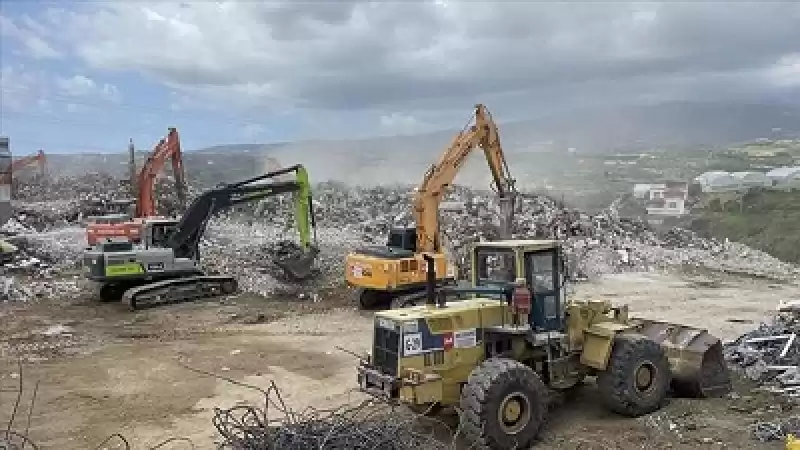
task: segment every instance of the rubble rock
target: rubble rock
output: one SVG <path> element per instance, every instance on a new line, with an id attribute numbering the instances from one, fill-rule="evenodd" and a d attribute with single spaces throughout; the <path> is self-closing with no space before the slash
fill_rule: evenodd
<path id="1" fill-rule="evenodd" d="M 366 245 L 384 244 L 389 228 L 414 225 L 411 213 L 412 186 L 351 187 L 341 183 L 327 182 L 313 186 L 319 251 L 315 279 L 301 284 L 287 282 L 269 261 L 285 250 L 285 242 L 297 242 L 292 222 L 293 201 L 290 195 L 268 198 L 256 204 L 246 204 L 212 219 L 201 248 L 205 266 L 212 272 L 236 274 L 244 291 L 265 295 L 275 292 L 305 292 L 342 282 L 345 253 Z M 571 209 L 550 197 L 525 192 L 520 199 L 513 229 L 513 237 L 557 239 L 563 241 L 570 278 L 580 280 L 611 273 L 669 270 L 676 268 L 699 268 L 764 277 L 777 280 L 797 279 L 798 268 L 743 245 L 734 242 L 703 239 L 690 231 L 675 228 L 666 233 L 658 233 L 642 221 L 620 217 L 614 204 L 600 214 L 590 215 Z M 91 174 L 81 178 L 62 178 L 45 182 L 39 187 L 16 184 L 14 189 L 17 216 L 6 231 L 15 233 L 32 259 L 8 270 L 57 271 L 78 266 L 84 245 L 85 230 L 79 226 L 81 217 L 89 213 L 85 204 L 96 204 L 97 198 L 111 200 L 129 197 L 128 187 L 109 176 Z M 447 207 L 441 210 L 442 234 L 448 256 L 457 266 L 462 277 L 470 272 L 469 244 L 499 237 L 498 207 L 493 193 L 456 186 L 445 199 Z M 159 209 L 166 215 L 179 212 L 170 179 L 165 178 L 157 187 Z M 190 183 L 189 200 L 203 190 Z"/>

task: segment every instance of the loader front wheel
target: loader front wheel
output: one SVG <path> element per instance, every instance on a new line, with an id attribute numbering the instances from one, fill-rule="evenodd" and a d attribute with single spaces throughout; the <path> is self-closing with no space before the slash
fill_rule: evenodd
<path id="1" fill-rule="evenodd" d="M 504 358 L 491 358 L 473 370 L 462 390 L 460 402 L 462 417 L 462 428 L 464 436 L 473 448 L 484 450 L 529 448 L 537 437 L 541 428 L 547 408 L 547 389 L 537 373 L 527 366 L 516 361 Z"/>
<path id="2" fill-rule="evenodd" d="M 597 383 L 603 402 L 608 409 L 618 414 L 630 417 L 636 417 L 654 412 L 663 405 L 671 380 L 668 358 L 664 351 L 656 342 L 641 336 L 621 335 L 615 339 L 611 356 L 606 370 L 597 375 Z"/>

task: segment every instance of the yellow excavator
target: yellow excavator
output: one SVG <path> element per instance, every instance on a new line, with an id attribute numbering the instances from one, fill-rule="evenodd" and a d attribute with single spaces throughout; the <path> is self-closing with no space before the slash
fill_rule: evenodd
<path id="1" fill-rule="evenodd" d="M 417 189 L 413 201 L 413 210 L 416 226 L 409 228 L 391 228 L 386 246 L 376 246 L 359 249 L 347 255 L 345 276 L 349 285 L 355 288 L 355 300 L 363 310 L 388 306 L 395 308 L 415 305 L 425 298 L 427 263 L 422 254 L 432 255 L 437 285 L 455 284 L 454 268 L 448 263 L 441 240 L 439 218 L 439 206 L 448 189 L 472 150 L 478 147 L 482 149 L 490 169 L 500 208 L 500 238 L 509 239 L 517 195 L 515 180 L 511 177 L 500 142 L 498 129 L 485 105 L 477 104 L 468 124 L 461 130 L 441 157 L 425 174 L 422 182 Z"/>

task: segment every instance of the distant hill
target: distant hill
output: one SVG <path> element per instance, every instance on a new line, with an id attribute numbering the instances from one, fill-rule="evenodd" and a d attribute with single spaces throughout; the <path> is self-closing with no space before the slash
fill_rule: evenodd
<path id="1" fill-rule="evenodd" d="M 735 203 L 727 204 L 723 211 L 702 210 L 695 212 L 691 228 L 706 237 L 726 238 L 746 244 L 752 247 L 766 252 L 784 261 L 796 263 L 800 262 L 800 235 L 797 231 L 797 225 L 800 220 L 800 192 L 762 191 L 764 192 L 749 192 L 742 200 L 742 204 Z"/>
<path id="2" fill-rule="evenodd" d="M 547 173 L 553 156 L 571 147 L 582 153 L 590 153 L 672 147 L 682 149 L 696 147 L 717 146 L 764 137 L 791 137 L 800 135 L 800 108 L 774 104 L 681 102 L 650 106 L 622 107 L 592 109 L 516 122 L 500 122 L 501 139 L 511 164 L 523 165 L 525 171 Z M 250 144 L 218 145 L 188 152 L 185 159 L 187 171 L 205 180 L 232 181 L 260 173 L 264 170 L 266 154 L 274 157 L 286 165 L 303 162 L 317 181 L 332 179 L 358 183 L 418 182 L 425 170 L 447 146 L 458 130 L 452 129 L 426 134 L 353 140 L 304 141 L 258 145 Z M 121 174 L 126 173 L 127 156 L 122 153 L 116 155 L 49 155 L 49 168 L 57 174 L 79 174 L 85 171 L 108 171 Z M 482 162 L 471 161 L 458 179 L 485 186 L 490 181 Z M 547 158 L 538 158 L 537 153 L 549 151 Z"/>

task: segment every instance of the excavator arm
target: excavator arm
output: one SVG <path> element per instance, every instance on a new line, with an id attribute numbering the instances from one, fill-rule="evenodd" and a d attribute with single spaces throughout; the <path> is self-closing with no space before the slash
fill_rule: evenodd
<path id="1" fill-rule="evenodd" d="M 515 180 L 511 177 L 500 142 L 498 129 L 485 105 L 477 104 L 473 116 L 467 125 L 454 139 L 449 147 L 436 164 L 427 171 L 414 199 L 414 211 L 417 227 L 417 251 L 439 253 L 441 249 L 438 210 L 443 197 L 464 163 L 467 157 L 474 148 L 479 147 L 483 150 L 492 175 L 494 187 L 500 199 L 501 211 L 501 233 L 503 238 L 510 238 L 510 229 L 516 194 Z"/>
<path id="2" fill-rule="evenodd" d="M 182 217 L 176 228 L 167 241 L 167 246 L 173 249 L 176 257 L 199 259 L 199 244 L 205 232 L 209 219 L 218 213 L 238 204 L 253 202 L 269 197 L 286 193 L 295 193 L 295 222 L 299 236 L 301 253 L 284 258 L 274 260 L 291 278 L 302 279 L 307 277 L 317 253 L 315 242 L 317 237 L 311 233 L 315 223 L 309 178 L 306 170 L 301 164 L 290 167 L 253 178 L 207 191 L 194 200 Z M 267 184 L 262 181 L 295 172 L 295 180 L 287 181 L 273 181 Z"/>
<path id="3" fill-rule="evenodd" d="M 138 193 L 136 207 L 136 217 L 149 217 L 156 216 L 156 208 L 154 196 L 154 187 L 157 174 L 162 170 L 167 160 L 171 160 L 177 195 L 181 207 L 186 207 L 186 189 L 181 147 L 178 133 L 175 128 L 169 128 L 168 135 L 158 143 L 147 159 L 139 174 L 137 182 Z"/>
<path id="4" fill-rule="evenodd" d="M 40 173 L 43 175 L 45 170 L 46 158 L 45 153 L 40 149 L 36 154 L 23 157 L 12 162 L 12 171 L 16 171 L 25 167 L 32 166 L 35 164 L 39 166 Z"/>

